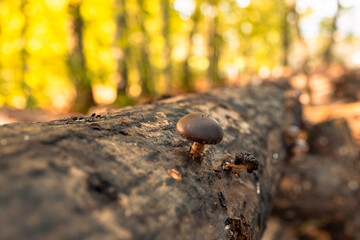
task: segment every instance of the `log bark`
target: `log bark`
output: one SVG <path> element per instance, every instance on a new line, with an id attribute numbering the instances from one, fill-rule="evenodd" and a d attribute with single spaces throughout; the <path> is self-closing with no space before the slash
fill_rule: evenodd
<path id="1" fill-rule="evenodd" d="M 282 137 L 282 128 L 288 125 L 301 125 L 301 107 L 297 99 L 286 100 L 284 94 L 288 87 L 272 84 L 242 88 L 226 88 L 207 93 L 183 96 L 137 107 L 129 107 L 116 111 L 90 117 L 75 117 L 42 123 L 18 123 L 0 126 L 0 239 L 186 239 L 260 239 L 279 183 L 287 154 Z M 188 153 L 191 143 L 178 135 L 174 127 L 179 119 L 190 112 L 204 112 L 217 119 L 224 129 L 224 139 L 220 144 L 207 146 L 203 163 L 195 162 Z M 260 163 L 259 170 L 252 173 L 242 172 L 239 177 L 221 168 L 226 153 L 234 157 L 240 151 L 252 152 Z"/>

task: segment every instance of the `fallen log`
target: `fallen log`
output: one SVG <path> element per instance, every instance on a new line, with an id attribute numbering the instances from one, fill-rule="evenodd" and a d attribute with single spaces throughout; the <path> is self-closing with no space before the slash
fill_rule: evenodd
<path id="1" fill-rule="evenodd" d="M 358 150 L 345 119 L 336 119 L 315 124 L 309 131 L 308 136 L 309 146 L 310 150 L 309 154 L 295 158 L 290 162 L 286 168 L 284 177 L 281 182 L 279 192 L 274 201 L 274 215 L 279 216 L 288 222 L 292 221 L 298 225 L 307 221 L 318 222 L 318 227 L 325 229 L 336 239 L 358 239 L 360 232 L 360 162 Z"/>
<path id="2" fill-rule="evenodd" d="M 354 103 L 332 104 L 316 106 L 304 106 L 304 118 L 305 118 L 314 123 L 319 123 L 328 120 L 341 118 L 345 118 L 347 121 L 353 135 L 353 137 L 358 146 L 358 149 L 360 149 L 360 103 L 355 101 Z"/>
<path id="3" fill-rule="evenodd" d="M 260 239 L 280 180 L 287 154 L 281 130 L 288 125 L 301 125 L 301 106 L 296 98 L 285 99 L 286 86 L 271 84 L 243 88 L 224 88 L 207 93 L 183 96 L 137 107 L 128 107 L 117 111 L 86 117 L 75 117 L 42 123 L 17 123 L 0 126 L 0 239 L 202 239 Z M 192 112 L 202 112 L 210 115 L 219 121 L 224 131 L 224 138 L 219 144 L 206 147 L 204 159 L 201 163 L 193 160 L 188 152 L 191 144 L 176 133 L 175 126 L 180 117 Z M 251 152 L 259 162 L 259 170 L 252 173 L 242 172 L 238 176 L 221 168 L 227 154 L 233 157 L 242 151 Z"/>

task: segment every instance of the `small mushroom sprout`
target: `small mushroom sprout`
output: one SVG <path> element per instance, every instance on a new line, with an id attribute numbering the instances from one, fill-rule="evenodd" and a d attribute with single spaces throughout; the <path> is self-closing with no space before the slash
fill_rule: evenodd
<path id="1" fill-rule="evenodd" d="M 176 126 L 176 129 L 180 136 L 189 140 L 194 141 L 190 149 L 190 153 L 193 155 L 193 159 L 202 161 L 204 156 L 205 144 L 218 144 L 222 140 L 223 136 L 223 130 L 218 121 L 208 115 L 200 113 L 190 113 L 179 120 Z"/>
<path id="2" fill-rule="evenodd" d="M 259 163 L 256 159 L 253 154 L 246 152 L 241 152 L 235 155 L 235 162 L 230 155 L 226 154 L 225 153 L 226 157 L 231 161 L 227 163 L 227 161 L 223 163 L 222 168 L 227 171 L 229 171 L 237 176 L 239 176 L 237 175 L 245 170 L 247 170 L 248 173 L 252 173 L 254 170 L 258 170 Z"/>

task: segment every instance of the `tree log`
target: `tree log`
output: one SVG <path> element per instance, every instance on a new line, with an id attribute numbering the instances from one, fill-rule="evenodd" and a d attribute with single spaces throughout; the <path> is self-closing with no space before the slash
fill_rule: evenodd
<path id="1" fill-rule="evenodd" d="M 182 96 L 146 105 L 126 108 L 114 112 L 88 117 L 75 117 L 42 123 L 17 123 L 0 126 L 0 239 L 208 239 L 260 239 L 280 180 L 287 154 L 281 130 L 288 125 L 301 125 L 301 107 L 296 98 L 285 99 L 286 86 L 270 84 L 243 88 L 224 88 L 207 93 Z M 206 146 L 205 156 L 202 163 L 192 160 L 189 151 L 191 143 L 178 135 L 174 127 L 181 117 L 192 112 L 204 112 L 217 119 L 224 129 L 224 138 L 219 144 Z M 233 157 L 240 151 L 252 152 L 260 163 L 259 170 L 250 174 L 245 171 L 238 176 L 222 169 L 221 165 L 226 158 L 225 153 Z"/>
<path id="2" fill-rule="evenodd" d="M 358 151 L 347 123 L 345 119 L 336 119 L 315 124 L 309 131 L 308 136 L 310 153 L 292 160 L 286 168 L 284 177 L 280 185 L 279 192 L 275 199 L 274 208 L 274 214 L 280 216 L 288 221 L 292 220 L 298 223 L 316 219 L 320 224 L 319 225 L 330 232 L 335 239 L 358 239 L 360 232 L 360 164 Z"/>
<path id="3" fill-rule="evenodd" d="M 354 139 L 358 146 L 358 149 L 360 149 L 360 102 L 356 102 L 352 103 L 338 104 L 333 104 L 317 106 L 304 106 L 304 117 L 314 123 L 319 123 L 328 120 L 340 118 L 345 118 L 347 121 L 352 133 Z"/>

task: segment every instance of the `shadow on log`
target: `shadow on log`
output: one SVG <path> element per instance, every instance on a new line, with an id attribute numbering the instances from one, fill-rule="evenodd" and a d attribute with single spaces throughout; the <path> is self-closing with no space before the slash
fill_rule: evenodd
<path id="1" fill-rule="evenodd" d="M 288 125 L 301 125 L 301 107 L 296 98 L 286 100 L 284 94 L 288 87 L 272 84 L 243 88 L 226 88 L 202 94 L 189 95 L 142 106 L 125 108 L 115 112 L 87 117 L 75 117 L 43 123 L 16 123 L 0 127 L 0 239 L 208 239 L 260 239 L 283 171 L 287 154 L 282 137 L 282 129 Z M 224 129 L 224 140 L 216 145 L 207 146 L 203 163 L 193 161 L 188 151 L 191 143 L 178 135 L 174 127 L 179 119 L 190 112 L 204 112 L 218 120 Z M 233 156 L 242 151 L 252 152 L 260 164 L 258 171 L 251 173 L 243 172 L 237 177 L 230 172 L 222 170 L 221 165 L 226 158 L 225 153 Z"/>

